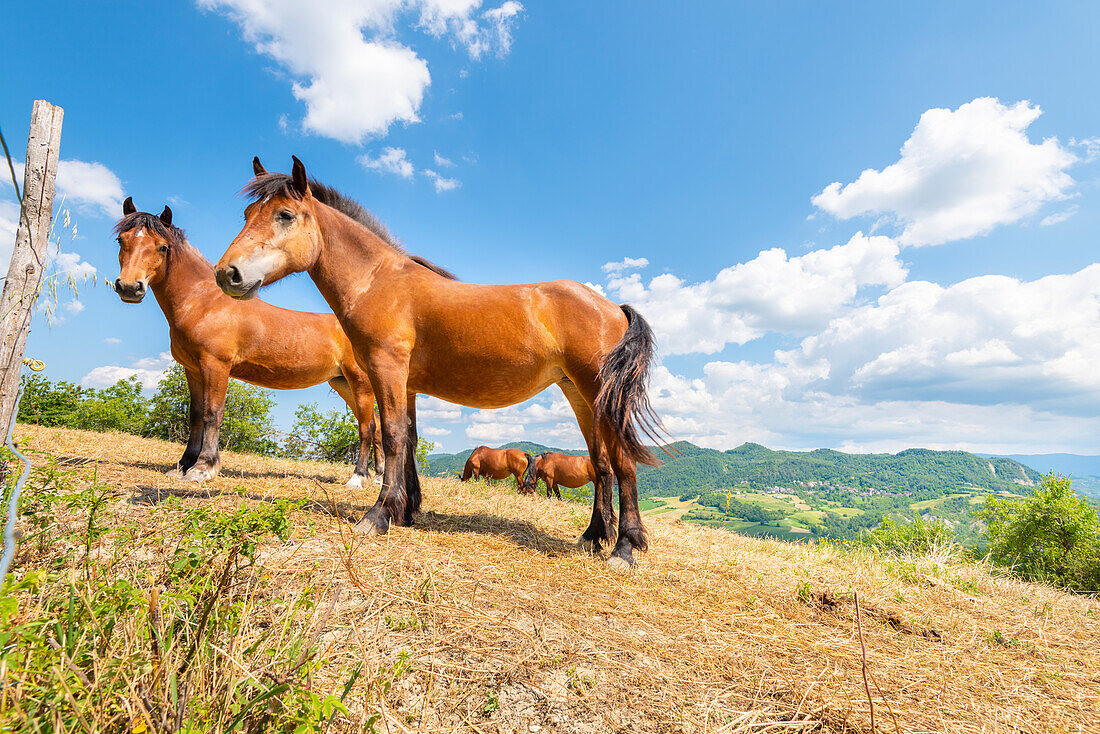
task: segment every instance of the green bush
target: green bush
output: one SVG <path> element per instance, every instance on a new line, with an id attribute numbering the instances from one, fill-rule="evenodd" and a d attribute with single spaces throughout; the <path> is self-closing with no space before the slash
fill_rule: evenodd
<path id="1" fill-rule="evenodd" d="M 117 431 L 140 435 L 147 421 L 147 400 L 143 397 L 141 384 L 136 377 L 131 376 L 101 390 L 87 390 L 79 408 L 76 427 L 100 432 Z"/>
<path id="2" fill-rule="evenodd" d="M 942 520 L 928 522 L 918 513 L 914 513 L 913 519 L 899 525 L 890 517 L 883 517 L 878 527 L 863 532 L 860 536 L 861 544 L 882 550 L 911 555 L 924 556 L 952 544 L 956 532 Z"/>
<path id="3" fill-rule="evenodd" d="M 1010 569 L 1024 579 L 1044 582 L 1090 592 L 1100 591 L 1100 518 L 1092 507 L 1072 489 L 1070 479 L 1052 474 L 1043 477 L 1040 486 L 1031 496 L 1018 500 L 987 496 L 984 507 L 974 514 L 988 525 L 989 554 L 994 563 Z"/>
<path id="4" fill-rule="evenodd" d="M 52 382 L 45 376 L 38 373 L 22 377 L 23 394 L 19 404 L 18 422 L 54 427 L 76 427 L 79 417 L 80 407 L 85 390 L 78 386 L 66 381 Z"/>

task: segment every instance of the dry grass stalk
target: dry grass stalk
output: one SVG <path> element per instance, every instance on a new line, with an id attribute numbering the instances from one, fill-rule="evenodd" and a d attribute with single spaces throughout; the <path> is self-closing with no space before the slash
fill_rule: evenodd
<path id="1" fill-rule="evenodd" d="M 507 487 L 424 478 L 424 511 L 413 528 L 395 528 L 384 538 L 367 540 L 351 533 L 348 519 L 374 503 L 369 489 L 350 493 L 340 485 L 347 467 L 225 454 L 223 476 L 201 487 L 162 476 L 180 452 L 177 445 L 131 437 L 19 426 L 16 435 L 74 465 L 99 460 L 99 478 L 120 488 L 110 514 L 141 521 L 148 532 L 116 565 L 117 572 L 141 579 L 172 550 L 159 542 L 170 530 L 152 509 L 170 495 L 186 506 L 237 507 L 288 497 L 311 500 L 296 516 L 291 542 L 264 544 L 254 579 L 239 593 L 293 600 L 311 589 L 324 590 L 307 629 L 282 631 L 274 644 L 285 644 L 290 635 L 317 639 L 323 663 L 312 675 L 315 689 L 339 693 L 352 669 L 362 670 L 346 698 L 352 717 L 336 717 L 332 731 L 437 732 L 805 732 L 873 731 L 867 648 L 875 650 L 875 683 L 900 732 L 1100 732 L 1100 605 L 1097 600 L 994 575 L 989 569 L 951 559 L 893 559 L 850 550 L 748 538 L 653 517 L 647 521 L 652 548 L 630 575 L 612 574 L 601 560 L 577 554 L 573 542 L 588 520 L 588 507 L 515 494 Z M 284 672 L 248 667 L 236 654 L 278 619 L 256 616 L 224 659 L 258 679 Z M 838 600 L 860 594 L 852 620 L 811 600 L 819 590 L 835 590 Z M 114 540 L 108 535 L 93 553 L 110 554 Z M 931 628 L 943 635 L 938 641 L 914 632 Z M 866 679 L 852 663 L 859 655 Z M 855 702 L 866 696 L 870 712 Z"/>

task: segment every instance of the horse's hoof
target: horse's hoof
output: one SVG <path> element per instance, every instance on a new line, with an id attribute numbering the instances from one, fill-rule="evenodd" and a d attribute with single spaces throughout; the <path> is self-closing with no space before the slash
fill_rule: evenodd
<path id="1" fill-rule="evenodd" d="M 621 573 L 630 571 L 632 568 L 632 564 L 625 559 L 615 555 L 610 555 L 606 562 L 609 569 L 612 571 Z"/>
<path id="2" fill-rule="evenodd" d="M 177 466 L 170 470 L 165 473 L 168 478 L 177 479 L 182 479 L 184 475 Z"/>
<path id="3" fill-rule="evenodd" d="M 213 478 L 216 472 L 213 470 L 202 470 L 193 468 L 183 475 L 184 480 L 201 483 Z"/>
<path id="4" fill-rule="evenodd" d="M 374 537 L 384 535 L 388 532 L 388 522 L 384 525 L 380 527 L 377 525 L 375 520 L 369 517 L 365 517 L 353 527 L 354 531 L 368 537 Z"/>
<path id="5" fill-rule="evenodd" d="M 578 549 L 583 553 L 594 555 L 598 553 L 599 549 L 595 542 L 589 539 L 581 537 L 577 544 Z"/>
<path id="6" fill-rule="evenodd" d="M 353 474 L 345 484 L 345 487 L 352 489 L 361 489 L 363 485 L 363 477 L 358 474 Z"/>

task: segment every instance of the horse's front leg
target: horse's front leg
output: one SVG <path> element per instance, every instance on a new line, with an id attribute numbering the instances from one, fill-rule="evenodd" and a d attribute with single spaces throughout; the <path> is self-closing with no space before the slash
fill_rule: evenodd
<path id="1" fill-rule="evenodd" d="M 167 476 L 175 478 L 182 478 L 189 469 L 194 465 L 202 448 L 203 432 L 203 384 L 200 374 L 185 370 L 189 393 L 189 436 L 185 451 L 177 465 L 167 472 Z"/>
<path id="2" fill-rule="evenodd" d="M 371 375 L 382 423 L 382 443 L 385 456 L 385 466 L 381 491 L 376 503 L 355 526 L 356 531 L 369 535 L 380 535 L 388 532 L 391 521 L 403 524 L 409 520 L 407 512 L 408 503 L 405 489 L 408 429 L 408 408 L 406 396 L 406 375 L 389 375 L 385 384 L 381 383 L 381 373 L 377 372 Z"/>
<path id="3" fill-rule="evenodd" d="M 203 386 L 202 425 L 202 448 L 194 464 L 183 477 L 190 481 L 204 481 L 215 477 L 220 470 L 219 431 L 223 417 L 229 379 L 230 365 L 222 363 L 209 363 L 201 366 L 201 377 Z"/>

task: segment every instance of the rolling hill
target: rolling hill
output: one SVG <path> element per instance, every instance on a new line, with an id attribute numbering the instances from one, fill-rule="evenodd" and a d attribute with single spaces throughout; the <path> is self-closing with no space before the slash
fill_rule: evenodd
<path id="1" fill-rule="evenodd" d="M 758 444 L 748 443 L 726 451 L 703 448 L 687 442 L 676 442 L 672 447 L 679 453 L 670 457 L 657 451 L 662 463 L 658 468 L 639 467 L 639 493 L 641 497 L 702 494 L 743 486 L 754 489 L 778 487 L 903 495 L 929 499 L 966 489 L 1012 491 L 1036 485 L 1041 474 L 1013 459 L 1001 457 L 981 457 L 967 452 L 910 449 L 894 454 L 852 454 L 826 449 L 802 452 L 772 450 Z M 428 473 L 434 476 L 460 474 L 471 450 L 454 454 L 434 454 L 429 456 Z M 577 454 L 584 451 L 554 449 L 530 442 L 505 443 L 504 448 L 519 448 L 533 454 L 548 450 Z"/>

